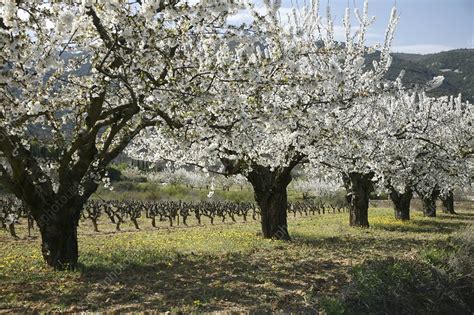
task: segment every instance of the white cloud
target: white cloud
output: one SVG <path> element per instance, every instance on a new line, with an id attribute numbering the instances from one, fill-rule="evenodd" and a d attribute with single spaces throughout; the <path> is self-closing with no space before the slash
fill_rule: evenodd
<path id="1" fill-rule="evenodd" d="M 443 45 L 433 44 L 415 44 L 413 45 L 406 45 L 394 46 L 392 49 L 393 52 L 410 53 L 424 54 L 437 53 L 442 51 L 446 51 L 451 50 L 456 48 L 448 46 Z"/>

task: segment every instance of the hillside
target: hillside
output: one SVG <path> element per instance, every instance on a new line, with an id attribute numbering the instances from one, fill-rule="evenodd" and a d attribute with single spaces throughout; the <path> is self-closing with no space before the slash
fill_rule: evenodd
<path id="1" fill-rule="evenodd" d="M 437 96 L 442 95 L 455 95 L 462 93 L 464 99 L 474 103 L 474 49 L 459 49 L 449 51 L 425 55 L 397 53 L 393 54 L 393 63 L 388 75 L 389 79 L 394 79 L 399 73 L 401 69 L 406 69 L 406 75 L 404 81 L 408 84 L 422 84 L 428 81 L 434 76 L 442 75 L 445 77 L 445 81 L 441 87 L 433 91 L 432 94 Z"/>

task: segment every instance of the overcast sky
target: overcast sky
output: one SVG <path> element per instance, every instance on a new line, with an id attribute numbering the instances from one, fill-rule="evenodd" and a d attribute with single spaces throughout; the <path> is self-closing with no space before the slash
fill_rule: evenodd
<path id="1" fill-rule="evenodd" d="M 460 48 L 474 48 L 474 0 L 369 0 L 370 14 L 376 16 L 376 20 L 369 31 L 368 44 L 374 44 L 382 41 L 392 7 L 395 3 L 401 17 L 397 29 L 394 45 L 392 50 L 396 52 L 419 53 L 425 54 Z M 328 0 L 335 18 L 336 30 L 339 34 L 339 40 L 343 39 L 342 19 L 345 7 L 349 4 L 351 8 L 358 7 L 362 10 L 363 0 Z M 244 11 L 231 19 L 238 24 L 250 20 L 250 16 Z M 291 6 L 292 0 L 283 0 L 282 11 L 287 11 Z M 252 0 L 257 7 L 263 7 L 261 0 Z M 321 0 L 323 12 L 325 12 L 326 0 Z"/>

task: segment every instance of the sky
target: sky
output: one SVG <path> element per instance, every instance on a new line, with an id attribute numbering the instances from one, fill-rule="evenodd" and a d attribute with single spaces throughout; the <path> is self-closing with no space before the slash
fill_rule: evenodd
<path id="1" fill-rule="evenodd" d="M 400 20 L 398 24 L 392 51 L 398 52 L 426 54 L 460 48 L 474 48 L 474 0 L 369 0 L 369 7 L 370 15 L 376 16 L 376 20 L 369 30 L 368 45 L 379 43 L 383 42 L 386 27 L 388 23 L 392 6 L 396 6 L 400 16 Z M 364 0 L 321 0 L 321 15 L 325 12 L 327 2 L 331 7 L 332 13 L 335 20 L 337 39 L 343 40 L 342 20 L 346 6 L 349 5 L 352 9 L 356 7 L 362 10 Z M 247 12 L 241 12 L 232 18 L 233 22 L 237 24 L 250 21 L 251 17 Z M 282 12 L 288 11 L 292 6 L 292 0 L 282 0 Z M 263 7 L 261 0 L 252 0 L 257 8 Z M 351 23 L 355 25 L 355 20 Z M 301 0 L 300 3 L 305 3 Z"/>

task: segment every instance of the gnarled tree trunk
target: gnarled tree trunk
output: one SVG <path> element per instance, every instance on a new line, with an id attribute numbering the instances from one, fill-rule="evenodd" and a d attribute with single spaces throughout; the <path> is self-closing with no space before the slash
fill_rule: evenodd
<path id="1" fill-rule="evenodd" d="M 393 188 L 391 188 L 390 197 L 394 205 L 394 210 L 395 218 L 401 220 L 410 220 L 410 204 L 413 197 L 413 193 L 412 188 L 406 187 L 404 193 L 400 193 Z"/>
<path id="2" fill-rule="evenodd" d="M 78 260 L 78 246 L 77 229 L 80 216 L 80 209 L 73 211 L 43 212 L 48 214 L 43 216 L 37 220 L 42 240 L 42 255 L 47 264 L 57 270 L 72 270 L 76 269 Z"/>
<path id="3" fill-rule="evenodd" d="M 442 206 L 443 212 L 444 213 L 453 214 L 457 214 L 454 209 L 454 195 L 452 191 L 448 191 L 450 192 L 445 196 L 440 196 L 440 198 L 442 202 L 443 208 Z"/>
<path id="4" fill-rule="evenodd" d="M 246 176 L 254 189 L 255 199 L 261 210 L 261 223 L 263 236 L 266 238 L 273 238 L 283 240 L 290 240 L 287 225 L 287 187 L 291 180 L 290 169 L 286 168 L 281 170 L 279 169 L 271 171 L 269 167 L 257 166 Z"/>
<path id="5" fill-rule="evenodd" d="M 350 226 L 359 227 L 369 227 L 368 217 L 369 197 L 370 194 L 373 190 L 373 186 L 372 179 L 374 175 L 372 172 L 367 174 L 352 172 L 353 173 L 343 174 L 344 185 L 347 191 L 347 195 L 346 199 L 349 203 L 350 222 Z"/>
<path id="6" fill-rule="evenodd" d="M 423 209 L 424 216 L 429 217 L 436 217 L 436 199 L 438 198 L 439 194 L 440 193 L 438 189 L 433 189 L 431 193 L 429 195 L 425 195 L 422 197 Z"/>
<path id="7" fill-rule="evenodd" d="M 13 238 L 18 238 L 17 233 L 16 235 L 15 223 L 11 222 L 13 223 L 9 223 L 8 225 L 10 234 Z"/>

